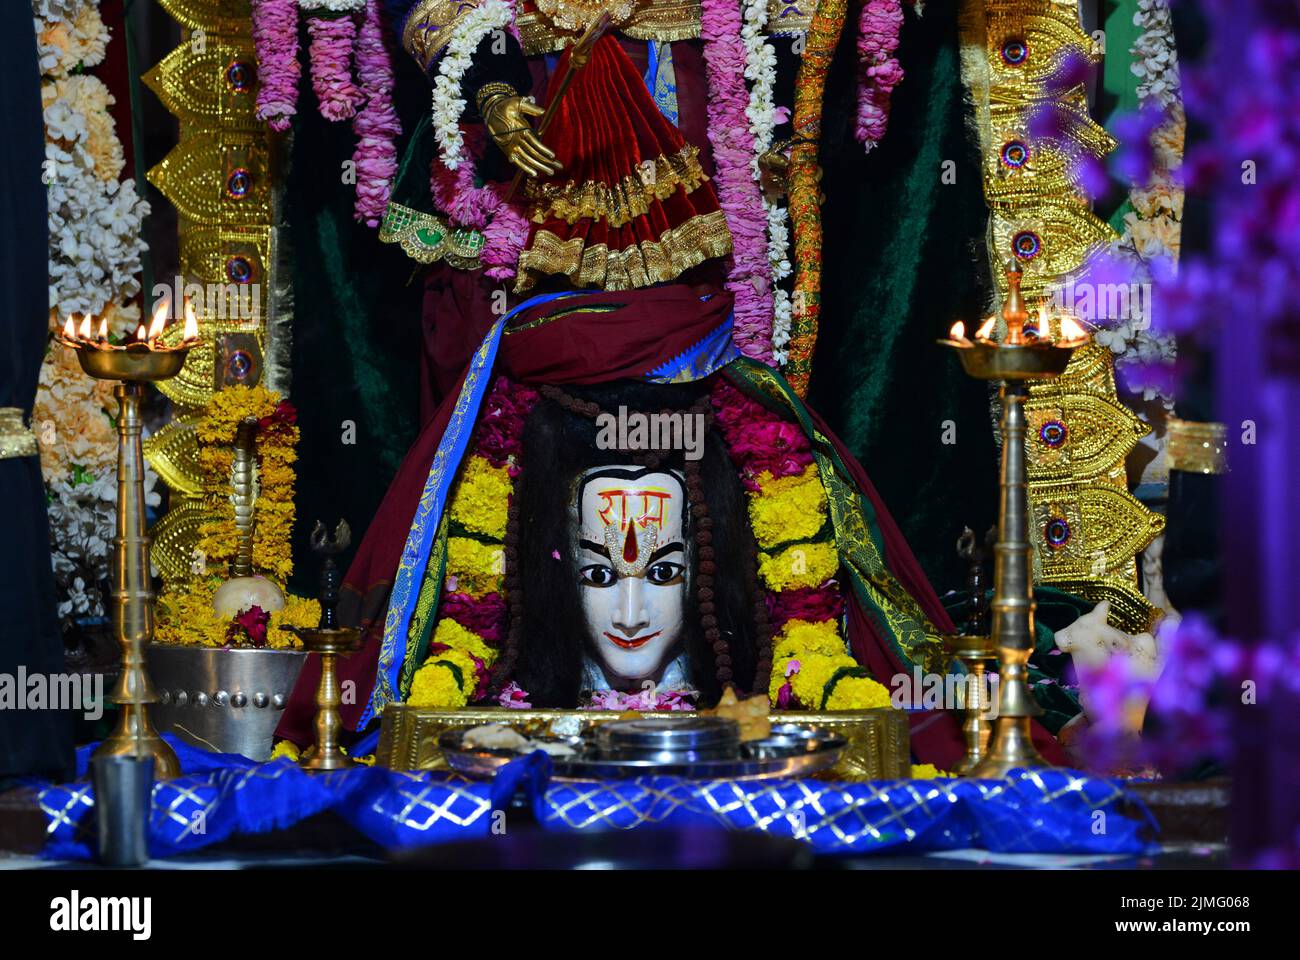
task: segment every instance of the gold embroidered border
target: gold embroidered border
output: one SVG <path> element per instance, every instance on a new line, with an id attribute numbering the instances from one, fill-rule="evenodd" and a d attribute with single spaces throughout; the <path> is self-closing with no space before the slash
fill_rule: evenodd
<path id="1" fill-rule="evenodd" d="M 604 243 L 587 247 L 582 236 L 564 241 L 548 231 L 537 231 L 529 248 L 520 254 L 516 292 L 524 292 L 534 284 L 539 274 L 565 274 L 575 286 L 617 291 L 671 281 L 683 272 L 709 259 L 730 254 L 732 242 L 723 211 L 717 210 L 693 218 L 663 233 L 657 241 L 644 241 L 613 252 Z"/>
<path id="2" fill-rule="evenodd" d="M 700 0 L 661 0 L 639 6 L 624 25 L 617 28 L 617 32 L 630 38 L 665 42 L 700 38 Z M 562 30 L 543 14 L 535 11 L 519 12 L 516 18 L 521 43 L 525 55 L 530 56 L 560 51 L 576 37 L 576 32 Z"/>
<path id="3" fill-rule="evenodd" d="M 402 47 L 426 70 L 452 39 L 453 25 L 477 7 L 479 0 L 421 0 L 409 16 L 403 29 Z"/>
<path id="4" fill-rule="evenodd" d="M 531 219 L 538 225 L 552 218 L 565 220 L 569 225 L 583 218 L 599 219 L 614 229 L 646 214 L 655 200 L 664 200 L 673 195 L 680 185 L 688 195 L 709 179 L 698 162 L 698 148 L 689 144 L 672 156 L 662 155 L 642 165 L 636 173 L 625 176 L 612 186 L 590 180 L 578 185 L 573 180 L 562 186 L 529 181 L 525 194 L 532 200 Z M 652 163 L 653 173 L 641 172 Z"/>

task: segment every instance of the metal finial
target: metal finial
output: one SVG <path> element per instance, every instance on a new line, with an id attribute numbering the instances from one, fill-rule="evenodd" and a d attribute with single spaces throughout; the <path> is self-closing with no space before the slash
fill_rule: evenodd
<path id="1" fill-rule="evenodd" d="M 1023 328 L 1028 316 L 1021 293 L 1021 287 L 1023 272 L 1018 262 L 1013 259 L 1008 262 L 1006 273 L 1008 284 L 1008 294 L 1003 307 L 1002 316 L 1007 328 L 1006 344 L 1020 344 L 1024 342 Z"/>

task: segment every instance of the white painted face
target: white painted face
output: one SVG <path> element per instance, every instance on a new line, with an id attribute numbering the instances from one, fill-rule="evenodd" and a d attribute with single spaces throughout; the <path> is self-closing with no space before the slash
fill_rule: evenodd
<path id="1" fill-rule="evenodd" d="M 683 523 L 686 500 L 683 479 L 677 474 L 628 465 L 592 469 L 580 476 L 570 518 L 580 595 L 590 645 L 612 688 L 635 687 L 644 679 L 658 680 L 682 638 L 687 594 L 687 562 Z"/>

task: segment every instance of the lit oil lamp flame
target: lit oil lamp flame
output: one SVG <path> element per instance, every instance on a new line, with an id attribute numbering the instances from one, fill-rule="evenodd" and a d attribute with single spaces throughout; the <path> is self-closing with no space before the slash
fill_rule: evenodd
<path id="1" fill-rule="evenodd" d="M 145 342 L 147 339 L 146 327 L 141 323 L 138 327 L 136 333 L 136 339 L 141 342 Z"/>
<path id="2" fill-rule="evenodd" d="M 962 341 L 966 339 L 965 334 L 965 327 L 963 321 L 957 321 L 950 329 L 950 338 L 955 341 Z"/>
<path id="3" fill-rule="evenodd" d="M 976 339 L 986 340 L 990 339 L 996 322 L 996 318 L 990 315 L 986 320 L 977 330 L 976 335 Z"/>
<path id="4" fill-rule="evenodd" d="M 103 316 L 101 319 L 97 335 L 98 340 L 107 342 L 108 337 L 108 332 L 107 317 Z"/>
<path id="5" fill-rule="evenodd" d="M 84 340 L 90 340 L 92 336 L 91 330 L 92 318 L 88 313 L 83 319 L 78 332 L 79 339 Z"/>
<path id="6" fill-rule="evenodd" d="M 77 335 L 73 319 L 69 315 L 63 329 L 63 337 L 70 341 L 76 339 Z"/>
<path id="7" fill-rule="evenodd" d="M 190 341 L 198 338 L 198 324 L 196 314 L 192 303 L 186 298 L 184 305 L 184 321 L 183 336 L 185 341 Z"/>
<path id="8" fill-rule="evenodd" d="M 1081 325 L 1076 322 L 1073 318 L 1067 315 L 1061 317 L 1060 325 L 1061 339 L 1067 342 L 1073 342 L 1086 340 L 1088 335 Z"/>
<path id="9" fill-rule="evenodd" d="M 161 300 L 157 306 L 154 312 L 151 324 L 148 330 L 148 340 L 152 341 L 157 339 L 163 332 L 166 322 L 169 305 L 166 300 Z"/>

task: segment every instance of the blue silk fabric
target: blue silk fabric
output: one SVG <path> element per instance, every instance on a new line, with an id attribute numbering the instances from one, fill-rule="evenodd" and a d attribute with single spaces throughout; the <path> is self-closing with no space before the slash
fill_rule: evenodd
<path id="1" fill-rule="evenodd" d="M 1155 849 L 1142 835 L 1143 826 L 1155 827 L 1144 807 L 1118 783 L 1063 769 L 1018 770 L 1004 780 L 795 781 L 689 781 L 665 776 L 606 782 L 552 782 L 549 759 L 540 752 L 506 765 L 492 782 L 472 781 L 445 771 L 406 773 L 371 766 L 324 774 L 308 773 L 286 759 L 260 764 L 238 756 L 205 753 L 168 737 L 180 756 L 183 776 L 154 784 L 148 846 L 154 858 L 195 851 L 231 837 L 283 829 L 320 812 L 332 811 L 377 845 L 391 850 L 489 836 L 495 810 L 503 810 L 521 792 L 544 830 L 620 830 L 688 826 L 762 832 L 805 840 L 821 853 L 918 852 L 974 848 L 1000 853 L 1140 854 Z M 42 786 L 38 793 L 49 836 L 44 855 L 52 859 L 90 860 L 96 847 L 93 787 L 89 782 Z M 1125 801 L 1146 819 L 1132 819 L 1119 811 Z M 82 748 L 77 759 L 83 775 L 90 748 Z"/>

